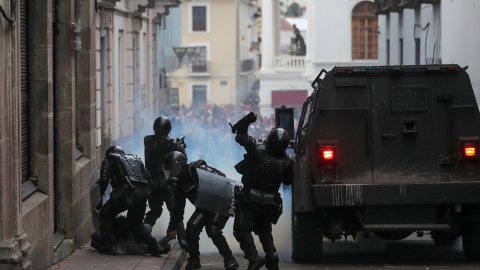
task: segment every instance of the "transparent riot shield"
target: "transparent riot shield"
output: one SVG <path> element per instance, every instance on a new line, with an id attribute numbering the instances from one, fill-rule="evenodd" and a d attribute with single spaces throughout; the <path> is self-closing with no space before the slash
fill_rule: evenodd
<path id="1" fill-rule="evenodd" d="M 195 206 L 202 209 L 228 216 L 234 216 L 235 211 L 235 207 L 234 186 L 241 186 L 241 183 L 235 180 L 231 179 L 197 168 L 197 171 L 199 179 L 199 188 L 197 198 L 195 202 Z"/>

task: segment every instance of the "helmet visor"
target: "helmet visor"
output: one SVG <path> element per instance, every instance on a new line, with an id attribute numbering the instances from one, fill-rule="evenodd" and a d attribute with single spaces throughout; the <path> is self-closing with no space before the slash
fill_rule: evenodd
<path id="1" fill-rule="evenodd" d="M 163 169 L 165 177 L 167 180 L 173 177 L 177 177 L 181 173 L 185 163 L 187 162 L 185 161 L 181 162 L 174 162 L 163 166 Z"/>

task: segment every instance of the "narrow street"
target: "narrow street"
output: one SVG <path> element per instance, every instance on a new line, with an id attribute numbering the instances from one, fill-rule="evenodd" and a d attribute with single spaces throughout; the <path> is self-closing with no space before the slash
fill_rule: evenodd
<path id="1" fill-rule="evenodd" d="M 289 252 L 284 252 L 279 254 L 281 258 L 279 268 L 283 270 L 328 269 L 410 269 L 414 270 L 451 269 L 480 269 L 480 263 L 467 261 L 463 255 L 461 239 L 460 237 L 454 246 L 448 247 L 441 247 L 435 246 L 429 235 L 419 238 L 414 234 L 404 240 L 398 241 L 386 241 L 373 237 L 366 239 L 359 239 L 355 241 L 338 241 L 334 243 L 324 242 L 324 261 L 320 263 L 309 263 L 301 264 L 292 262 Z M 216 270 L 224 269 L 223 265 L 223 261 L 220 255 L 214 252 L 201 255 L 202 270 L 209 269 Z M 247 269 L 248 263 L 241 252 L 235 252 L 235 256 L 240 266 L 240 270 Z"/>

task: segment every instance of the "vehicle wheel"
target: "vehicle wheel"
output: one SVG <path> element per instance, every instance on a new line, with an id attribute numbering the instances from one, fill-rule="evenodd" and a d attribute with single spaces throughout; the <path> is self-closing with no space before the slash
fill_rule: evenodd
<path id="1" fill-rule="evenodd" d="M 292 259 L 296 262 L 320 262 L 323 258 L 323 237 L 321 216 L 314 212 L 306 213 L 295 213 L 292 206 Z"/>
<path id="2" fill-rule="evenodd" d="M 412 234 L 412 232 L 410 231 L 374 231 L 376 232 L 371 232 L 373 233 L 378 237 L 384 240 L 401 240 L 406 238 Z"/>
<path id="3" fill-rule="evenodd" d="M 454 235 L 449 232 L 445 231 L 433 231 L 430 233 L 432 239 L 437 246 L 450 246 L 454 244 L 456 242 L 457 236 Z"/>
<path id="4" fill-rule="evenodd" d="M 480 261 L 480 213 L 476 207 L 463 207 L 462 212 L 462 237 L 464 256 L 469 260 L 476 261 Z"/>

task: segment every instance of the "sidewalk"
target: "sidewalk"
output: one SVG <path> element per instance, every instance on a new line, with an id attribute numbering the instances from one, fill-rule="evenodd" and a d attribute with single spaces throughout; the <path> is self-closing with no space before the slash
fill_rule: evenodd
<path id="1" fill-rule="evenodd" d="M 161 255 L 160 257 L 155 257 L 148 255 L 120 255 L 112 256 L 99 254 L 98 251 L 91 247 L 89 243 L 76 250 L 62 261 L 47 269 L 50 270 L 58 270 L 62 269 L 67 270 L 115 270 L 150 270 L 155 269 L 176 270 L 180 270 L 185 260 L 185 252 L 179 247 L 175 241 L 171 241 L 172 249 L 168 254 Z"/>

